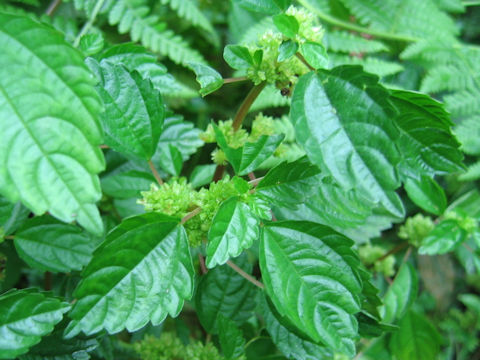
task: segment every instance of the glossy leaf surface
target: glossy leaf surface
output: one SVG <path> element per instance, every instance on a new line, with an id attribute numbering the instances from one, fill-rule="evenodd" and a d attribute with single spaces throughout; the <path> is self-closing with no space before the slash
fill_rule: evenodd
<path id="1" fill-rule="evenodd" d="M 199 63 L 189 63 L 189 65 L 196 75 L 197 81 L 201 86 L 199 92 L 203 97 L 219 89 L 223 84 L 223 79 L 221 75 L 214 69 L 206 65 Z"/>

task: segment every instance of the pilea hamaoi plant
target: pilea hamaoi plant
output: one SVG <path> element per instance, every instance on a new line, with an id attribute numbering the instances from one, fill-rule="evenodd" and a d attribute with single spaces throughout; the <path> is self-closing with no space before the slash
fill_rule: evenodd
<path id="1" fill-rule="evenodd" d="M 417 1 L 291 0 L 85 0 L 63 1 L 17 0 L 0 3 L 0 341 L 0 359 L 145 359 L 149 360 L 284 359 L 472 359 L 479 355 L 480 300 L 478 296 L 480 193 L 476 190 L 479 118 L 479 48 L 474 43 L 480 33 L 471 23 L 480 13 L 471 10 L 478 2 L 427 0 Z"/>

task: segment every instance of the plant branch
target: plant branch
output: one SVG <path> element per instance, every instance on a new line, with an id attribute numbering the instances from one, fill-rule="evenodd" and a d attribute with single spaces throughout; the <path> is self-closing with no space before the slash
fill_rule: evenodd
<path id="1" fill-rule="evenodd" d="M 399 244 L 380 257 L 375 261 L 379 262 L 382 261 L 387 258 L 387 257 L 400 251 L 406 247 L 408 246 L 408 242 L 404 242 Z"/>
<path id="2" fill-rule="evenodd" d="M 308 63 L 305 58 L 304 58 L 302 54 L 298 53 L 295 54 L 298 59 L 311 71 L 315 71 L 315 68 L 314 68 L 309 64 Z"/>
<path id="3" fill-rule="evenodd" d="M 216 167 L 213 178 L 213 182 L 217 182 L 222 179 L 225 168 L 225 165 L 220 165 L 220 164 Z"/>
<path id="4" fill-rule="evenodd" d="M 479 6 L 480 4 L 480 0 L 466 0 L 468 1 L 464 1 L 463 0 L 462 5 L 466 7 L 473 6 Z"/>
<path id="5" fill-rule="evenodd" d="M 255 279 L 255 278 L 244 271 L 231 261 L 230 260 L 225 263 L 229 266 L 240 275 L 250 282 L 254 284 L 256 286 L 262 289 L 266 288 L 262 285 L 264 284 Z"/>
<path id="6" fill-rule="evenodd" d="M 205 264 L 205 260 L 201 253 L 198 254 L 198 255 L 200 267 L 201 271 L 203 275 L 207 273 L 208 271 Z"/>
<path id="7" fill-rule="evenodd" d="M 320 19 L 329 24 L 360 33 L 369 34 L 378 38 L 389 40 L 401 41 L 406 42 L 419 42 L 420 38 L 404 35 L 400 35 L 393 33 L 376 30 L 357 25 L 334 17 L 328 14 L 323 12 L 316 7 L 311 5 L 308 1 L 304 0 L 298 0 L 301 5 L 302 5 L 310 11 L 316 14 Z"/>
<path id="8" fill-rule="evenodd" d="M 97 2 L 92 12 L 91 16 L 86 23 L 85 23 L 80 32 L 75 39 L 73 43 L 73 47 L 78 47 L 81 37 L 87 33 L 91 28 L 92 27 L 101 8 L 102 7 L 105 0 L 97 0 Z"/>
<path id="9" fill-rule="evenodd" d="M 265 177 L 260 177 L 249 181 L 248 184 L 252 186 L 252 187 L 256 187 L 264 178 Z"/>
<path id="10" fill-rule="evenodd" d="M 61 4 L 62 0 L 53 0 L 49 5 L 46 11 L 45 10 L 46 15 L 51 16 L 53 15 L 59 6 Z"/>
<path id="11" fill-rule="evenodd" d="M 247 81 L 249 79 L 245 76 L 241 76 L 243 77 L 224 78 L 223 80 L 224 84 L 239 82 Z"/>
<path id="12" fill-rule="evenodd" d="M 248 112 L 253 103 L 259 95 L 266 85 L 266 81 L 254 86 L 250 91 L 240 106 L 234 118 L 233 122 L 233 126 L 234 132 L 241 128 L 242 123 Z"/>
<path id="13" fill-rule="evenodd" d="M 164 183 L 160 175 L 154 165 L 151 159 L 150 161 L 149 159 L 148 163 L 152 173 L 155 178 L 157 182 L 160 186 Z"/>
<path id="14" fill-rule="evenodd" d="M 189 220 L 200 213 L 202 209 L 199 206 L 192 211 L 190 212 L 182 218 L 180 223 L 183 225 L 184 224 Z"/>

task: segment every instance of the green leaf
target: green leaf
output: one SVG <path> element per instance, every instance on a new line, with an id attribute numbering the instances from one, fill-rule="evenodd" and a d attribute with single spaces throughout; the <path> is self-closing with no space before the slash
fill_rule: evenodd
<path id="1" fill-rule="evenodd" d="M 197 81 L 201 86 L 199 92 L 203 97 L 217 90 L 222 87 L 224 82 L 222 76 L 214 69 L 209 66 L 199 63 L 194 63 L 190 62 L 186 64 L 195 72 Z"/>
<path id="2" fill-rule="evenodd" d="M 410 199 L 417 205 L 424 210 L 436 215 L 441 215 L 445 211 L 447 204 L 446 196 L 444 191 L 436 181 L 431 176 L 421 175 L 418 177 L 407 177 L 405 180 L 405 189 Z"/>
<path id="3" fill-rule="evenodd" d="M 390 342 L 390 347 L 392 352 L 396 359 L 401 360 L 433 360 L 438 359 L 440 348 L 441 339 L 440 335 L 436 329 L 426 317 L 411 311 L 399 321 L 399 330 L 392 334 Z"/>
<path id="4" fill-rule="evenodd" d="M 9 235 L 15 232 L 27 219 L 30 213 L 30 211 L 23 206 L 20 202 L 14 203 L 9 202 L 8 200 L 1 196 L 0 197 L 0 227 L 3 228 L 4 235 Z"/>
<path id="5" fill-rule="evenodd" d="M 226 360 L 235 360 L 244 355 L 245 340 L 243 336 L 242 332 L 233 321 L 227 318 L 220 314 L 218 318 L 219 338 L 220 343 L 223 354 Z"/>
<path id="6" fill-rule="evenodd" d="M 279 47 L 279 54 L 277 58 L 277 62 L 282 62 L 290 58 L 295 55 L 298 49 L 298 43 L 291 40 L 287 40 L 289 41 L 284 41 Z"/>
<path id="7" fill-rule="evenodd" d="M 316 166 L 311 164 L 305 156 L 293 162 L 284 162 L 269 171 L 256 187 L 256 194 L 274 204 L 279 206 L 292 207 L 305 202 L 310 196 L 314 195 L 316 188 L 321 181 L 320 170 Z"/>
<path id="8" fill-rule="evenodd" d="M 82 54 L 65 41 L 62 34 L 29 18 L 0 12 L 0 111 L 0 130 L 2 137 L 0 144 L 0 192 L 12 202 L 21 201 L 37 215 L 47 212 L 66 223 L 75 220 L 92 232 L 102 234 L 102 224 L 95 204 L 101 197 L 100 185 L 97 174 L 104 169 L 104 158 L 99 146 L 102 142 L 102 133 L 98 119 L 101 108 L 100 100 L 94 89 L 94 79 L 84 64 Z"/>
<path id="9" fill-rule="evenodd" d="M 135 71 L 131 73 L 123 66 L 113 64 L 105 60 L 99 63 L 92 59 L 88 59 L 87 63 L 96 74 L 100 82 L 96 89 L 105 103 L 105 110 L 102 117 L 102 122 L 106 135 L 106 143 L 116 151 L 143 159 L 148 160 L 153 156 L 163 127 L 165 112 L 160 93 L 154 89 L 152 83 L 148 80 L 144 80 L 140 74 Z"/>
<path id="10" fill-rule="evenodd" d="M 103 36 L 99 33 L 90 33 L 92 34 L 87 34 L 83 36 L 80 40 L 79 48 L 86 56 L 90 56 L 95 54 L 99 52 L 103 49 L 104 45 L 104 41 Z"/>
<path id="11" fill-rule="evenodd" d="M 278 30 L 287 37 L 291 38 L 295 38 L 298 32 L 299 28 L 299 24 L 296 18 L 293 16 L 288 15 L 284 14 L 278 14 L 273 17 L 273 21 Z"/>
<path id="12" fill-rule="evenodd" d="M 223 134 L 215 124 L 213 124 L 214 129 L 217 142 L 220 148 L 224 151 L 227 158 L 235 171 L 236 175 L 245 175 L 255 170 L 266 160 L 273 154 L 284 138 L 283 134 L 272 135 L 270 136 L 263 135 L 255 142 L 247 142 L 244 146 L 235 149 L 229 146 Z"/>
<path id="13" fill-rule="evenodd" d="M 327 68 L 329 63 L 328 56 L 326 50 L 324 46 L 320 44 L 315 42 L 307 41 L 307 42 L 300 44 L 300 52 L 303 56 L 307 62 L 309 64 L 315 69 Z"/>
<path id="14" fill-rule="evenodd" d="M 246 47 L 238 45 L 227 45 L 224 50 L 224 54 L 223 55 L 226 62 L 233 68 L 238 70 L 243 69 L 249 68 L 250 66 L 255 65 L 253 59 L 249 51 Z"/>
<path id="15" fill-rule="evenodd" d="M 179 176 L 183 165 L 183 157 L 181 152 L 173 144 L 168 144 L 168 149 L 166 146 L 162 152 L 163 156 L 157 157 L 160 167 L 165 171 L 170 174 L 174 176 Z"/>
<path id="16" fill-rule="evenodd" d="M 392 94 L 392 100 L 399 113 L 395 119 L 400 131 L 400 136 L 397 142 L 402 156 L 402 165 L 416 175 L 420 171 L 428 174 L 444 174 L 458 171 L 463 169 L 462 162 L 463 156 L 459 149 L 460 145 L 451 132 L 452 123 L 442 104 L 427 95 L 414 92 L 394 90 Z"/>
<path id="17" fill-rule="evenodd" d="M 357 322 L 354 315 L 361 310 L 360 296 L 362 289 L 362 282 L 352 265 L 355 255 L 351 249 L 353 242 L 328 227 L 310 222 L 288 221 L 267 224 L 262 232 L 259 254 L 260 267 L 265 288 L 281 316 L 284 316 L 316 342 L 321 342 L 332 349 L 353 356 L 355 352 L 355 338 L 357 334 Z"/>
<path id="18" fill-rule="evenodd" d="M 467 233 L 459 224 L 456 219 L 446 219 L 441 222 L 431 231 L 427 237 L 422 240 L 421 246 L 418 253 L 428 255 L 443 254 L 453 250 L 467 239 Z"/>
<path id="19" fill-rule="evenodd" d="M 190 176 L 189 181 L 193 188 L 197 188 L 208 184 L 212 182 L 216 166 L 215 164 L 209 164 L 207 165 L 199 165 L 194 168 Z"/>
<path id="20" fill-rule="evenodd" d="M 187 237 L 184 228 L 178 225 L 178 220 L 159 213 L 148 213 L 126 219 L 108 234 L 105 241 L 95 250 L 92 260 L 82 273 L 82 278 L 73 295 L 78 299 L 69 315 L 73 319 L 66 330 L 66 337 L 70 338 L 82 331 L 87 335 L 99 332 L 103 329 L 112 334 L 126 329 L 131 332 L 139 329 L 151 321 L 153 325 L 157 325 L 163 321 L 168 313 L 175 318 L 181 310 L 185 300 L 190 299 L 193 293 L 193 285 L 194 271 L 188 245 Z"/>
<path id="21" fill-rule="evenodd" d="M 19 256 L 31 267 L 41 270 L 55 272 L 68 272 L 74 270 L 80 270 L 90 261 L 95 245 L 95 243 L 91 236 L 78 227 L 73 225 L 63 223 L 47 216 L 45 217 L 37 217 L 30 220 L 16 233 L 14 241 L 15 247 Z"/>
<path id="22" fill-rule="evenodd" d="M 260 230 L 258 220 L 251 211 L 248 205 L 240 201 L 239 197 L 232 197 L 222 203 L 214 217 L 207 236 L 208 240 L 206 252 L 206 267 L 211 268 L 216 266 L 225 264 L 230 258 L 234 258 L 240 255 L 242 251 L 252 246 L 254 240 L 258 239 Z"/>
<path id="23" fill-rule="evenodd" d="M 388 289 L 384 299 L 384 307 L 382 307 L 382 320 L 388 323 L 393 322 L 403 317 L 417 298 L 418 288 L 418 278 L 416 269 L 409 263 L 406 263 L 402 265 L 397 274 L 392 285 Z"/>
<path id="24" fill-rule="evenodd" d="M 257 290 L 254 285 L 249 282 L 227 265 L 223 265 L 209 270 L 207 274 L 201 277 L 196 293 L 195 302 L 198 317 L 203 327 L 210 333 L 215 334 L 219 332 L 218 321 L 220 315 L 232 320 L 238 325 L 242 325 L 247 319 L 251 317 L 256 306 L 256 296 Z M 248 262 L 246 256 L 241 256 L 234 261 L 234 263 L 248 273 L 251 273 L 252 266 Z"/>
<path id="25" fill-rule="evenodd" d="M 319 344 L 314 343 L 305 336 L 300 334 L 298 329 L 295 329 L 293 325 L 289 323 L 287 319 L 278 314 L 274 307 L 268 301 L 264 296 L 260 307 L 262 316 L 265 322 L 265 326 L 273 341 L 280 351 L 288 358 L 310 360 L 327 359 L 332 357 L 332 353 L 325 347 Z"/>
<path id="26" fill-rule="evenodd" d="M 292 0 L 234 0 L 234 4 L 235 3 L 246 9 L 251 11 L 258 12 L 270 15 L 276 14 L 286 9 Z"/>
<path id="27" fill-rule="evenodd" d="M 347 190 L 356 188 L 374 202 L 380 201 L 389 212 L 399 217 L 403 217 L 404 211 L 402 202 L 394 191 L 400 185 L 395 168 L 399 160 L 399 155 L 394 143 L 399 133 L 391 119 L 395 114 L 388 100 L 388 93 L 378 82 L 378 77 L 364 72 L 357 66 L 341 66 L 329 71 L 324 70 L 303 75 L 296 86 L 293 94 L 290 118 L 295 127 L 297 141 L 302 145 L 311 161 L 329 172 L 341 188 Z"/>
<path id="28" fill-rule="evenodd" d="M 139 197 L 141 191 L 149 190 L 151 184 L 156 182 L 155 178 L 149 173 L 136 170 L 132 170 L 103 177 L 101 180 L 102 189 L 105 194 L 112 197 L 123 199 L 135 197 Z"/>
<path id="29" fill-rule="evenodd" d="M 62 320 L 63 314 L 69 310 L 70 305 L 46 293 L 42 293 L 32 289 L 23 289 L 21 290 L 12 290 L 0 296 L 0 359 L 11 359 L 27 352 L 30 347 L 40 342 L 42 336 L 49 334 L 53 330 L 54 326 Z"/>

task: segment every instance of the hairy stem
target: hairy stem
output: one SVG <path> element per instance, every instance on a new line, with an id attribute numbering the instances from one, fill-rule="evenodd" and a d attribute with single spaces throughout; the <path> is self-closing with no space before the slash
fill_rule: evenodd
<path id="1" fill-rule="evenodd" d="M 298 59 L 310 70 L 313 71 L 315 71 L 315 68 L 314 68 L 309 64 L 308 63 L 305 58 L 304 58 L 302 54 L 298 53 L 295 54 Z"/>
<path id="2" fill-rule="evenodd" d="M 245 76 L 241 77 L 225 78 L 223 80 L 224 84 L 239 82 L 247 81 L 249 79 Z"/>
<path id="3" fill-rule="evenodd" d="M 253 103 L 259 95 L 266 85 L 266 82 L 262 82 L 252 88 L 240 106 L 234 118 L 233 122 L 233 126 L 234 132 L 241 128 L 242 123 L 248 112 Z"/>
<path id="4" fill-rule="evenodd" d="M 199 207 L 196 208 L 190 212 L 182 218 L 181 223 L 182 225 L 186 223 L 189 220 L 200 213 L 202 209 Z"/>
<path id="5" fill-rule="evenodd" d="M 74 47 L 78 47 L 81 37 L 87 33 L 91 28 L 93 25 L 100 10 L 103 5 L 105 0 L 98 0 L 92 12 L 91 16 L 86 23 L 85 23 L 80 32 L 75 39 L 73 45 Z"/>
<path id="6" fill-rule="evenodd" d="M 422 39 L 405 35 L 400 35 L 393 33 L 376 30 L 357 25 L 350 22 L 345 21 L 341 20 L 321 11 L 321 10 L 316 7 L 311 5 L 309 1 L 305 0 L 299 0 L 299 3 L 312 12 L 317 15 L 320 19 L 329 24 L 360 33 L 369 34 L 378 38 L 389 40 L 401 41 L 406 42 L 416 42 Z"/>
<path id="7" fill-rule="evenodd" d="M 254 284 L 256 286 L 262 289 L 266 288 L 265 287 L 262 283 L 255 279 L 255 278 L 244 271 L 239 267 L 231 261 L 230 260 L 225 263 L 229 266 L 240 275 L 250 282 Z"/>
<path id="8" fill-rule="evenodd" d="M 53 0 L 49 5 L 45 12 L 46 15 L 51 16 L 53 15 L 59 6 L 61 4 L 62 0 Z"/>
<path id="9" fill-rule="evenodd" d="M 152 173 L 156 180 L 159 185 L 163 185 L 163 181 L 160 175 L 154 165 L 151 159 L 150 161 L 149 159 L 148 163 Z"/>

